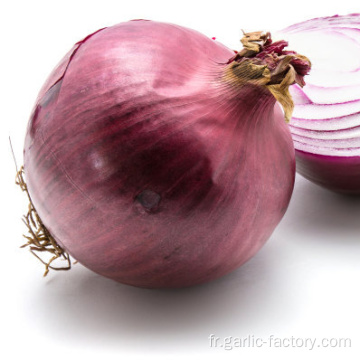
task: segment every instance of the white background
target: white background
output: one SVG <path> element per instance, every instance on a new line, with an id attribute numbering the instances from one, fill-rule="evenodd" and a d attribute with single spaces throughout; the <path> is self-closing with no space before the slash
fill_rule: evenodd
<path id="1" fill-rule="evenodd" d="M 22 163 L 22 148 L 25 128 L 35 97 L 47 75 L 72 44 L 99 28 L 136 18 L 143 18 L 171 22 L 196 29 L 234 49 L 239 48 L 241 31 L 268 30 L 273 31 L 313 17 L 360 12 L 359 0 L 334 2 L 257 0 L 251 1 L 106 1 L 63 1 L 7 1 L 0 4 L 0 47 L 1 181 L 1 319 L 0 352 L 9 359 L 27 358 L 46 359 L 99 359 L 141 358 L 146 359 L 172 358 L 178 356 L 190 358 L 235 358 L 239 359 L 272 358 L 333 358 L 358 359 L 360 354 L 360 198 L 344 197 L 320 188 L 298 176 L 291 204 L 283 220 L 263 249 L 243 267 L 222 279 L 198 287 L 176 290 L 145 290 L 122 285 L 101 277 L 77 264 L 71 272 L 53 273 L 42 279 L 43 266 L 25 250 L 19 248 L 24 230 L 20 219 L 26 208 L 25 196 L 14 184 L 15 171 L 8 140 L 10 134 L 18 162 Z M 322 338 L 351 338 L 351 348 L 305 348 L 264 346 L 260 348 L 213 349 L 209 345 L 209 334 L 221 337 L 261 337 L 265 342 L 270 335 L 282 338 L 317 338 L 318 345 Z"/>

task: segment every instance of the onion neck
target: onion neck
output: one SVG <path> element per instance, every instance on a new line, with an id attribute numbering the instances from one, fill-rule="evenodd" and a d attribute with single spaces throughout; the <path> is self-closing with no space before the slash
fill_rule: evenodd
<path id="1" fill-rule="evenodd" d="M 285 115 L 285 121 L 289 122 L 291 118 L 294 106 L 289 90 L 290 85 L 297 83 L 301 87 L 305 85 L 303 77 L 309 72 L 311 65 L 310 61 L 305 56 L 300 55 L 293 51 L 284 51 L 284 48 L 289 44 L 285 41 L 272 42 L 270 33 L 253 32 L 251 33 L 245 33 L 241 41 L 243 45 L 243 49 L 230 59 L 223 74 L 224 81 L 229 84 L 238 88 L 247 85 L 253 85 L 267 90 L 282 105 Z"/>

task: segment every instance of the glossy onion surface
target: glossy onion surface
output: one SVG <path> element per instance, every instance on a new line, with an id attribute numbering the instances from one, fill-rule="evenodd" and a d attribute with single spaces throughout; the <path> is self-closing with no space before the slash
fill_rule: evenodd
<path id="1" fill-rule="evenodd" d="M 123 283 L 144 287 L 177 287 L 193 285 L 214 279 L 235 269 L 256 253 L 269 237 L 286 211 L 293 189 L 295 166 L 294 150 L 290 133 L 282 112 L 274 112 L 275 98 L 266 90 L 253 85 L 238 87 L 229 85 L 223 78 L 224 68 L 234 52 L 195 31 L 174 25 L 149 21 L 132 21 L 100 30 L 76 44 L 55 69 L 40 92 L 29 123 L 25 142 L 24 161 L 27 184 L 35 207 L 45 225 L 59 244 L 81 263 L 95 272 Z"/>

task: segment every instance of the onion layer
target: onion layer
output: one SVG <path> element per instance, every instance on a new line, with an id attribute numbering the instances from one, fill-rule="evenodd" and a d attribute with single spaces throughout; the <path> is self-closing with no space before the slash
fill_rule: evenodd
<path id="1" fill-rule="evenodd" d="M 312 68 L 311 73 L 307 79 L 307 86 L 301 89 L 296 85 L 292 85 L 291 91 L 295 104 L 294 116 L 290 127 L 296 151 L 297 171 L 311 181 L 334 191 L 348 193 L 360 193 L 360 14 L 353 14 L 345 16 L 338 16 L 318 18 L 291 26 L 280 32 L 278 36 L 286 36 L 292 46 L 296 46 L 298 50 L 305 49 L 312 62 Z"/>
<path id="2" fill-rule="evenodd" d="M 245 34 L 243 51 L 237 54 L 220 44 L 192 30 L 170 24 L 147 21 L 131 21 L 96 32 L 75 45 L 55 69 L 41 90 L 29 123 L 25 143 L 24 162 L 28 188 L 34 205 L 43 222 L 58 243 L 75 258 L 93 271 L 123 283 L 145 287 L 176 287 L 193 285 L 219 277 L 238 267 L 256 253 L 268 238 L 286 211 L 293 189 L 295 167 L 294 150 L 290 133 L 282 112 L 274 112 L 275 96 L 283 103 L 287 114 L 291 112 L 291 100 L 288 95 L 288 86 L 295 81 L 300 83 L 309 66 L 307 58 L 284 52 L 285 42 L 271 44 L 269 34 Z"/>

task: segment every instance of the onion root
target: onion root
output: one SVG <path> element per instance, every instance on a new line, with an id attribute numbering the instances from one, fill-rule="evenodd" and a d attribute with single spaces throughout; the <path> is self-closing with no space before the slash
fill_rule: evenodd
<path id="1" fill-rule="evenodd" d="M 63 249 L 59 245 L 44 225 L 37 212 L 30 197 L 26 183 L 24 179 L 24 167 L 23 166 L 17 171 L 15 183 L 20 186 L 21 190 L 26 193 L 29 200 L 28 212 L 23 217 L 23 221 L 28 230 L 28 233 L 23 235 L 27 242 L 21 248 L 29 247 L 30 251 L 38 260 L 45 265 L 44 277 L 49 273 L 49 269 L 56 270 L 71 270 L 71 259 L 68 253 Z M 51 266 L 52 264 L 58 257 L 68 262 L 66 266 L 58 267 Z M 53 256 L 46 262 L 37 254 L 40 253 L 49 252 Z"/>

